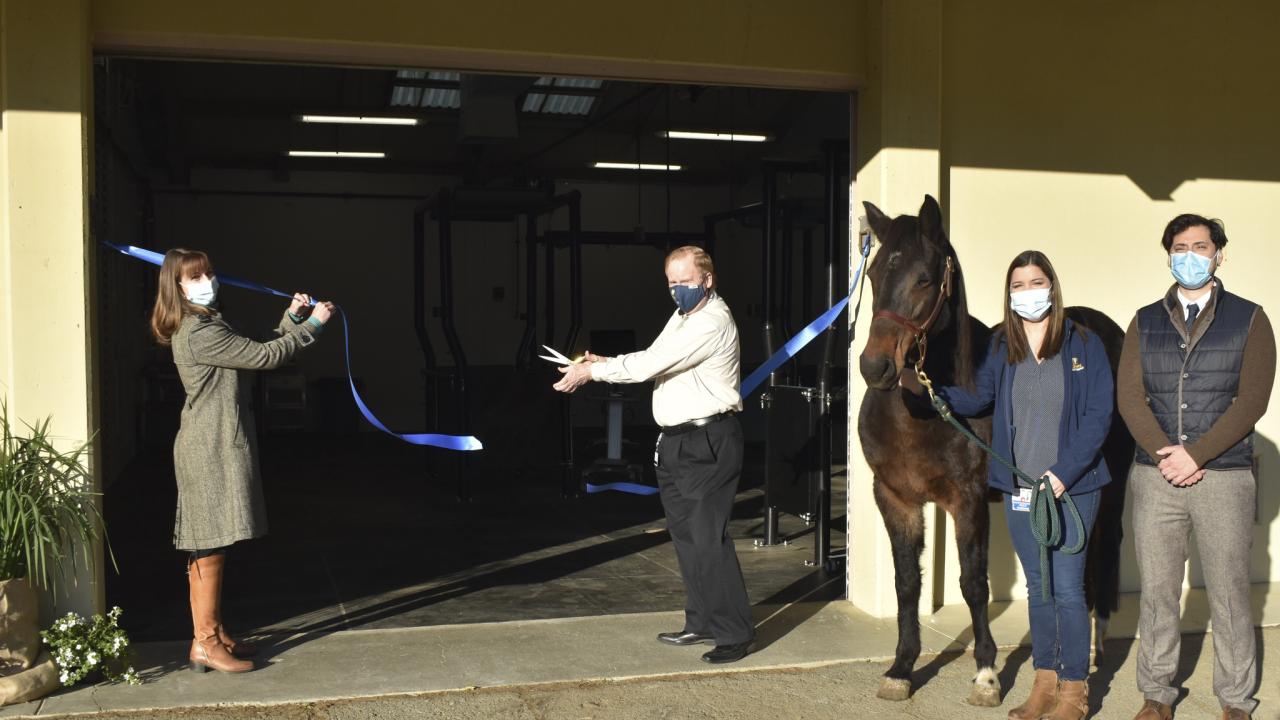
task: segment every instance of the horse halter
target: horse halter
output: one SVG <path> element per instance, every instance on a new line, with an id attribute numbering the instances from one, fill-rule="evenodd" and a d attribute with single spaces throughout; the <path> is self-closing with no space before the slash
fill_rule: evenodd
<path id="1" fill-rule="evenodd" d="M 908 329 L 913 335 L 914 340 L 921 349 L 921 356 L 923 361 L 924 348 L 929 330 L 938 318 L 945 302 L 952 295 L 953 261 L 949 255 L 946 259 L 944 272 L 938 295 L 932 310 L 923 324 L 918 325 L 914 322 L 888 309 L 882 309 L 875 312 L 872 319 L 885 318 Z"/>

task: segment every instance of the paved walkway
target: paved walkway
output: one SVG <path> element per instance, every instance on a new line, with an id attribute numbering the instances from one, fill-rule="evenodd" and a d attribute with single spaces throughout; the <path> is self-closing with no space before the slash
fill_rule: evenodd
<path id="1" fill-rule="evenodd" d="M 903 704 L 876 700 L 876 685 L 897 640 L 893 620 L 867 617 L 843 601 L 756 608 L 761 649 L 743 662 L 717 669 L 699 661 L 703 648 L 669 648 L 652 640 L 656 632 L 678 628 L 681 614 L 669 612 L 582 618 L 347 632 L 280 638 L 265 651 L 263 668 L 245 676 L 197 675 L 184 670 L 185 645 L 174 642 L 140 645 L 139 665 L 147 681 L 142 687 L 106 686 L 73 688 L 36 703 L 0 709 L 0 718 L 95 713 L 98 718 L 389 718 L 807 718 L 1000 718 L 1024 696 L 1032 672 L 1025 642 L 1025 606 L 1019 603 L 993 605 L 993 631 L 1003 647 L 996 665 L 1008 696 L 1003 710 L 974 708 L 964 704 L 974 665 L 961 651 L 967 643 L 967 625 L 949 608 L 923 620 L 922 632 L 925 654 L 917 665 L 915 697 Z M 1107 660 L 1094 676 L 1091 696 L 1099 717 L 1130 718 L 1141 700 L 1134 687 L 1132 640 L 1113 640 L 1107 644 Z M 1178 717 L 1217 717 L 1211 690 L 1212 635 L 1192 634 L 1184 637 L 1184 667 L 1192 669 Z M 1275 660 L 1280 628 L 1259 630 L 1263 672 L 1259 718 L 1280 719 L 1280 664 Z M 1259 586 L 1260 621 L 1275 622 L 1276 586 Z M 1194 602 L 1189 603 L 1188 625 L 1195 625 Z M 1120 632 L 1129 621 L 1122 615 L 1115 622 Z"/>

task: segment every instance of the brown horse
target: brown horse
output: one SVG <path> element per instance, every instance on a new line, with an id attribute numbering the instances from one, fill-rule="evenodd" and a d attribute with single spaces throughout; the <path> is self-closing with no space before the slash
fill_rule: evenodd
<path id="1" fill-rule="evenodd" d="M 924 547 L 923 504 L 933 502 L 953 516 L 961 568 L 960 586 L 971 616 L 977 672 L 968 702 L 981 706 L 998 706 L 1002 700 L 994 663 L 997 649 L 989 627 L 987 456 L 928 407 L 899 388 L 898 379 L 904 368 L 913 364 L 922 346 L 926 348 L 924 370 L 935 383 L 973 388 L 973 371 L 988 348 L 993 331 L 969 314 L 960 262 L 944 231 L 940 207 L 927 195 L 918 215 L 890 219 L 871 203 L 864 203 L 869 224 L 881 246 L 867 273 L 872 283 L 874 316 L 865 348 L 860 357 L 860 371 L 868 386 L 859 415 L 859 434 L 865 457 L 872 470 L 874 495 L 891 542 L 895 568 L 899 636 L 894 662 L 885 674 L 877 695 L 886 700 L 906 700 L 911 694 L 911 671 L 920 651 L 918 610 L 921 587 L 920 557 Z M 1088 579 L 1091 603 L 1103 621 L 1115 606 L 1118 589 L 1119 539 L 1124 480 L 1133 456 L 1133 442 L 1117 418 L 1104 452 L 1115 480 L 1104 491 L 1091 545 Z M 1070 308 L 1068 315 L 1101 337 L 1115 369 L 1124 332 L 1103 314 L 1086 308 Z M 991 435 L 990 417 L 969 419 L 970 428 L 987 441 Z"/>

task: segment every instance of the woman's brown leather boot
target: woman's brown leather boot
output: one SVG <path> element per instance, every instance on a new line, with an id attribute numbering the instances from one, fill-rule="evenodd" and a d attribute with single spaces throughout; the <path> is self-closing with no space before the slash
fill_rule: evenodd
<path id="1" fill-rule="evenodd" d="M 1042 715 L 1051 711 L 1056 701 L 1058 682 L 1058 675 L 1054 670 L 1036 669 L 1034 680 L 1028 699 L 1021 705 L 1015 708 L 1008 713 L 1009 720 L 1038 720 Z"/>
<path id="2" fill-rule="evenodd" d="M 252 657 L 257 654 L 257 646 L 251 643 L 236 640 L 226 630 L 222 622 L 221 609 L 221 599 L 222 583 L 218 584 L 218 601 L 215 607 L 218 638 L 233 656 L 242 659 Z M 218 555 L 222 559 L 223 573 L 225 573 L 225 555 Z"/>
<path id="3" fill-rule="evenodd" d="M 1041 720 L 1081 720 L 1088 714 L 1088 695 L 1087 680 L 1072 681 L 1068 680 L 1063 680 L 1059 682 L 1057 702 L 1051 713 L 1042 716 Z"/>
<path id="4" fill-rule="evenodd" d="M 221 618 L 219 618 L 218 627 L 218 635 L 219 639 L 232 655 L 237 658 L 249 658 L 257 655 L 257 646 L 252 643 L 237 640 L 227 633 L 221 622 Z"/>
<path id="5" fill-rule="evenodd" d="M 189 664 L 192 671 L 203 672 L 211 669 L 229 673 L 239 673 L 251 671 L 254 667 L 253 662 L 236 659 L 219 639 L 218 622 L 220 595 L 225 556 L 219 554 L 196 559 L 188 567 L 191 606 L 193 619 L 194 637 L 189 656 Z"/>

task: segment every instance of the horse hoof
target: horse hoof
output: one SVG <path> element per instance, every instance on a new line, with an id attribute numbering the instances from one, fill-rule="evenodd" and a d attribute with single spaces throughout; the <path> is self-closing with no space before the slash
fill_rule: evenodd
<path id="1" fill-rule="evenodd" d="M 982 668 L 973 681 L 973 686 L 968 701 L 970 705 L 981 707 L 997 707 L 1001 704 L 999 680 L 993 668 Z"/>
<path id="2" fill-rule="evenodd" d="M 911 690 L 910 680 L 907 680 L 884 677 L 881 681 L 877 694 L 878 698 L 891 701 L 904 701 L 909 699 Z"/>

